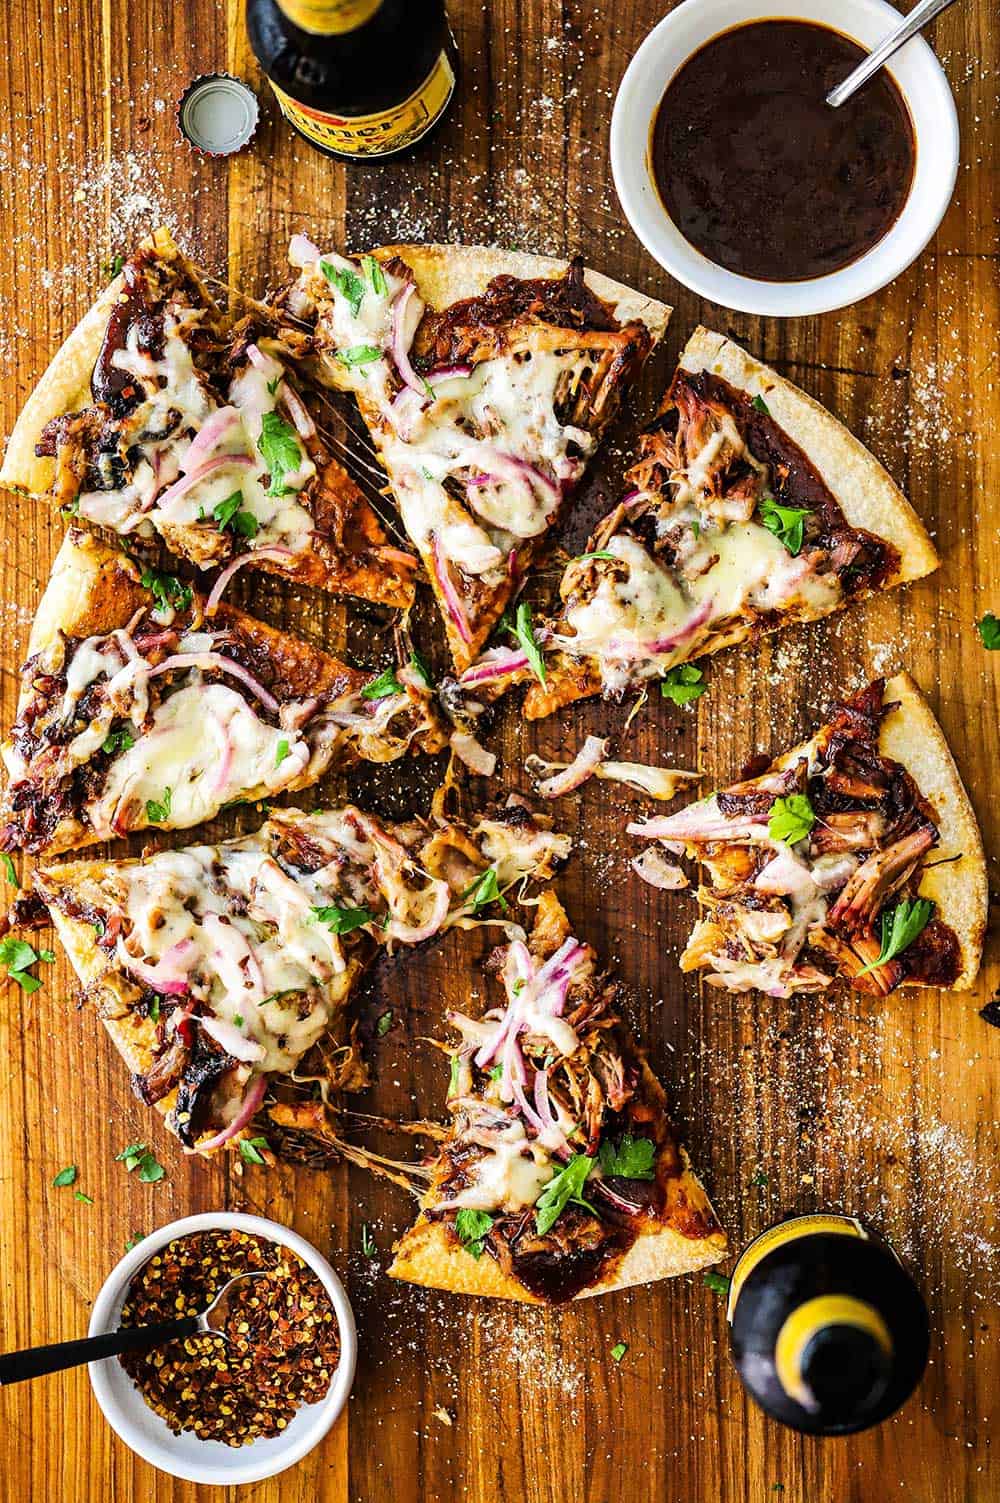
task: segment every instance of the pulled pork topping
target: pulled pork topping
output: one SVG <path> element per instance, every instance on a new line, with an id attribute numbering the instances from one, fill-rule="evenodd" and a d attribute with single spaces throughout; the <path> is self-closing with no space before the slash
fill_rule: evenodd
<path id="1" fill-rule="evenodd" d="M 705 969 L 709 984 L 736 991 L 758 989 L 777 997 L 826 988 L 839 974 L 860 990 L 884 995 L 906 980 L 946 986 L 957 977 L 960 957 L 955 934 L 918 895 L 925 860 L 939 840 L 934 811 L 904 767 L 879 753 L 881 720 L 895 708 L 884 703 L 884 682 L 880 679 L 839 707 L 832 720 L 805 746 L 760 775 L 687 807 L 681 813 L 630 825 L 629 832 L 699 857 L 712 879 L 698 894 L 706 913 L 696 925 L 680 962 L 684 970 Z M 886 935 L 895 928 L 909 936 L 905 947 L 887 946 Z"/>

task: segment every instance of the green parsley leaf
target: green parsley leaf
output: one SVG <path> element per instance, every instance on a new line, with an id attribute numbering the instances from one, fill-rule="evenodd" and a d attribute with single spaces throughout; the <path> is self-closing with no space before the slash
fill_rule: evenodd
<path id="1" fill-rule="evenodd" d="M 171 814 L 172 792 L 170 788 L 165 788 L 161 801 L 147 800 L 146 805 L 146 814 L 149 824 L 163 824 L 168 820 Z"/>
<path id="2" fill-rule="evenodd" d="M 122 271 L 124 262 L 123 257 L 120 253 L 116 253 L 110 260 L 101 264 L 101 271 L 108 283 L 116 278 Z"/>
<path id="3" fill-rule="evenodd" d="M 376 700 L 403 692 L 403 687 L 396 676 L 395 668 L 390 667 L 377 677 L 364 686 L 361 692 L 362 697 L 369 700 Z"/>
<path id="4" fill-rule="evenodd" d="M 487 1071 L 489 1079 L 493 1082 L 498 1082 L 503 1078 L 504 1068 L 501 1063 L 492 1067 Z"/>
<path id="5" fill-rule="evenodd" d="M 59 511 L 65 518 L 71 518 L 78 515 L 80 507 L 80 501 L 78 497 L 60 506 Z"/>
<path id="6" fill-rule="evenodd" d="M 150 1184 L 160 1181 L 165 1175 L 165 1170 L 152 1153 L 146 1153 L 139 1165 L 139 1172 L 138 1177 L 140 1182 Z"/>
<path id="7" fill-rule="evenodd" d="M 484 1240 L 493 1225 L 493 1217 L 487 1213 L 479 1210 L 462 1209 L 457 1212 L 455 1223 L 455 1230 L 464 1249 L 477 1260 L 482 1255 L 484 1248 Z"/>
<path id="8" fill-rule="evenodd" d="M 161 1000 L 158 994 L 154 996 L 149 1008 L 149 1016 L 154 1023 L 159 1023 L 161 1012 Z"/>
<path id="9" fill-rule="evenodd" d="M 116 1162 L 123 1162 L 128 1173 L 139 1170 L 138 1179 L 144 1183 L 156 1183 L 164 1177 L 165 1171 L 144 1142 L 129 1145 L 114 1157 Z"/>
<path id="10" fill-rule="evenodd" d="M 243 508 L 244 495 L 239 489 L 217 505 L 213 510 L 212 515 L 220 531 L 224 531 L 231 526 L 233 532 L 247 538 L 254 538 L 259 530 L 259 521 L 253 513 Z"/>
<path id="11" fill-rule="evenodd" d="M 382 358 L 382 351 L 373 345 L 359 345 L 340 351 L 336 351 L 336 358 L 343 364 L 349 367 L 356 367 L 369 364 Z"/>
<path id="12" fill-rule="evenodd" d="M 350 267 L 339 268 L 320 259 L 320 269 L 327 280 L 345 299 L 350 307 L 351 316 L 356 318 L 359 312 L 365 289 L 362 281 Z"/>
<path id="13" fill-rule="evenodd" d="M 375 257 L 365 254 L 362 258 L 362 264 L 371 284 L 373 291 L 379 296 L 387 296 L 388 286 L 382 267 Z"/>
<path id="14" fill-rule="evenodd" d="M 460 902 L 471 907 L 473 913 L 495 902 L 500 903 L 501 911 L 506 912 L 509 905 L 499 887 L 496 868 L 490 865 L 460 896 Z"/>
<path id="15" fill-rule="evenodd" d="M 289 743 L 287 739 L 283 738 L 277 742 L 275 757 L 275 768 L 280 767 L 283 762 L 290 753 Z"/>
<path id="16" fill-rule="evenodd" d="M 619 1340 L 610 1350 L 610 1355 L 613 1361 L 620 1363 L 628 1350 L 628 1344 Z"/>
<path id="17" fill-rule="evenodd" d="M 80 1190 L 76 1190 L 73 1197 L 78 1201 L 90 1205 L 94 1204 L 93 1198 L 89 1196 Z"/>
<path id="18" fill-rule="evenodd" d="M 800 508 L 781 505 L 768 495 L 761 500 L 760 513 L 763 527 L 777 537 L 792 556 L 800 554 L 804 539 L 804 519 L 812 514 L 808 508 Z"/>
<path id="19" fill-rule="evenodd" d="M 536 1232 L 542 1236 L 550 1230 L 569 1202 L 579 1205 L 596 1215 L 594 1207 L 587 1202 L 582 1193 L 587 1179 L 597 1160 L 586 1155 L 576 1154 L 567 1163 L 564 1168 L 547 1183 L 536 1202 Z"/>
<path id="20" fill-rule="evenodd" d="M 770 411 L 763 397 L 758 392 L 754 397 L 751 404 L 755 410 L 766 415 L 770 416 Z"/>
<path id="21" fill-rule="evenodd" d="M 238 1028 L 242 1028 L 244 1024 L 244 1018 L 242 1014 L 235 1014 L 232 1020 L 234 1025 Z"/>
<path id="22" fill-rule="evenodd" d="M 703 1274 L 704 1284 L 713 1292 L 720 1295 L 727 1296 L 729 1292 L 731 1282 L 730 1277 L 712 1270 Z"/>
<path id="23" fill-rule="evenodd" d="M 144 1234 L 140 1233 L 134 1233 L 128 1240 L 125 1245 L 125 1250 L 130 1251 L 142 1241 L 144 1240 Z"/>
<path id="24" fill-rule="evenodd" d="M 434 683 L 429 666 L 424 658 L 414 647 L 410 653 L 410 665 L 424 683 L 427 688 L 434 688 Z"/>
<path id="25" fill-rule="evenodd" d="M 975 624 L 980 637 L 983 647 L 990 651 L 1000 649 L 1000 619 L 992 612 L 988 612 Z"/>
<path id="26" fill-rule="evenodd" d="M 446 1099 L 449 1099 L 458 1093 L 458 1089 L 461 1065 L 461 1061 L 459 1055 L 453 1054 L 450 1059 L 450 1068 L 449 1081 Z"/>
<path id="27" fill-rule="evenodd" d="M 181 582 L 176 576 L 151 568 L 145 568 L 140 579 L 142 587 L 152 592 L 159 609 L 185 610 L 192 602 L 192 588 Z"/>
<path id="28" fill-rule="evenodd" d="M 513 624 L 506 613 L 501 623 L 502 627 L 513 635 L 519 642 L 535 675 L 544 687 L 546 683 L 546 671 L 542 652 L 534 633 L 531 607 L 523 601 L 518 604 Z"/>
<path id="29" fill-rule="evenodd" d="M 377 1255 L 377 1246 L 366 1222 L 361 1229 L 361 1249 L 364 1256 L 370 1259 L 374 1259 Z"/>
<path id="30" fill-rule="evenodd" d="M 793 845 L 806 837 L 814 826 L 816 817 L 808 796 L 804 794 L 794 794 L 776 798 L 769 813 L 768 832 L 771 839 Z"/>
<path id="31" fill-rule="evenodd" d="M 275 396 L 284 376 L 280 375 L 270 381 L 266 382 L 266 387 L 269 395 Z"/>
<path id="32" fill-rule="evenodd" d="M 617 1147 L 608 1138 L 601 1142 L 599 1149 L 599 1159 L 602 1172 L 606 1177 L 621 1177 L 636 1180 L 654 1180 L 655 1146 L 652 1140 L 645 1138 L 635 1138 L 626 1133 Z"/>
<path id="33" fill-rule="evenodd" d="M 285 485 L 285 475 L 298 470 L 302 463 L 302 450 L 293 427 L 273 411 L 263 414 L 261 431 L 257 446 L 271 475 L 267 494 L 272 497 L 286 495 L 292 488 Z"/>
<path id="34" fill-rule="evenodd" d="M 708 687 L 703 681 L 703 671 L 692 664 L 680 664 L 669 669 L 660 683 L 661 695 L 678 705 L 683 705 L 700 697 Z"/>
<path id="35" fill-rule="evenodd" d="M 74 1184 L 78 1175 L 78 1167 L 75 1165 L 68 1165 L 57 1173 L 52 1180 L 52 1185 L 56 1187 L 64 1187 Z"/>
<path id="36" fill-rule="evenodd" d="M 54 952 L 50 950 L 36 951 L 31 944 L 8 935 L 0 943 L 0 963 L 7 968 L 9 979 L 14 980 L 26 995 L 30 995 L 42 987 L 42 981 L 35 975 L 30 972 L 29 968 L 40 960 L 51 964 L 55 958 Z"/>
<path id="37" fill-rule="evenodd" d="M 586 553 L 577 557 L 574 562 L 584 562 L 592 560 L 608 560 L 615 561 L 616 555 L 609 551 L 605 550 L 598 550 Z"/>
<path id="38" fill-rule="evenodd" d="M 260 1136 L 252 1139 L 240 1138 L 238 1145 L 241 1158 L 246 1164 L 265 1165 L 266 1161 L 260 1149 L 270 1149 L 266 1137 Z"/>
<path id="39" fill-rule="evenodd" d="M 336 904 L 312 908 L 312 912 L 316 919 L 327 926 L 334 934 L 344 935 L 375 921 L 375 915 L 366 907 L 343 907 Z"/>
<path id="40" fill-rule="evenodd" d="M 12 858 L 8 852 L 0 853 L 0 860 L 2 860 L 7 883 L 17 889 L 21 887 L 13 863 Z"/>
<path id="41" fill-rule="evenodd" d="M 102 744 L 101 750 L 110 755 L 115 755 L 127 751 L 135 744 L 136 738 L 130 724 L 117 730 L 111 731 Z"/>
<path id="42" fill-rule="evenodd" d="M 881 916 L 881 950 L 877 959 L 864 967 L 857 975 L 863 975 L 894 959 L 911 945 L 926 927 L 933 915 L 936 905 L 932 900 L 921 898 L 903 900 L 890 909 L 884 910 Z"/>
<path id="43" fill-rule="evenodd" d="M 754 1188 L 766 1188 L 769 1183 L 768 1175 L 762 1170 L 758 1170 L 754 1175 L 749 1182 L 749 1187 Z"/>
<path id="44" fill-rule="evenodd" d="M 393 1014 L 391 1010 L 387 1010 L 378 1018 L 376 1026 L 376 1035 L 381 1038 L 385 1036 L 392 1026 L 393 1022 Z"/>

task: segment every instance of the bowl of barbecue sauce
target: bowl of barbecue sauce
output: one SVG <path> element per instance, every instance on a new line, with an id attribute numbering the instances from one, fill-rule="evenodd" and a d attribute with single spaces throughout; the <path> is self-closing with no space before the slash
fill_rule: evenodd
<path id="1" fill-rule="evenodd" d="M 900 15 L 882 0 L 685 0 L 651 31 L 632 60 L 618 92 L 611 127 L 611 167 L 624 211 L 638 237 L 661 265 L 687 287 L 725 307 L 763 315 L 802 316 L 845 306 L 878 291 L 910 265 L 937 229 L 953 193 L 959 152 L 957 115 L 948 82 L 928 43 L 915 37 L 839 110 L 826 105 L 825 97 L 900 20 Z"/>

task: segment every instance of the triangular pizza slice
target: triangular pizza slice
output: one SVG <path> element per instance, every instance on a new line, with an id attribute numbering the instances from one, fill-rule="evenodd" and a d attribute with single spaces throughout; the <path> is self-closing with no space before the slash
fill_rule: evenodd
<path id="1" fill-rule="evenodd" d="M 276 809 L 256 833 L 222 843 L 159 851 L 136 861 L 78 861 L 34 870 L 34 891 L 47 909 L 85 990 L 130 1069 L 136 1095 L 165 1114 L 169 1127 L 189 1150 L 207 1153 L 235 1141 L 252 1120 L 273 1080 L 300 1071 L 299 1080 L 330 1078 L 332 1038 L 356 978 L 379 950 L 416 945 L 472 919 L 501 892 L 526 878 L 546 878 L 569 853 L 570 840 L 517 802 L 492 818 L 392 825 L 351 806 L 309 813 Z"/>
<path id="2" fill-rule="evenodd" d="M 759 990 L 776 997 L 825 990 L 838 978 L 863 991 L 883 996 L 902 984 L 969 989 L 979 970 L 988 903 L 986 863 L 976 818 L 940 726 L 913 680 L 906 674 L 874 682 L 836 708 L 830 720 L 810 740 L 779 756 L 764 771 L 670 815 L 628 825 L 629 833 L 657 842 L 638 859 L 638 872 L 658 886 L 686 886 L 681 871 L 667 862 L 667 853 L 687 853 L 703 862 L 706 878 L 698 894 L 705 914 L 695 926 L 681 959 L 681 969 L 705 971 L 708 984 L 734 991 Z"/>
<path id="3" fill-rule="evenodd" d="M 479 695 L 500 692 L 514 680 L 529 682 L 524 713 L 534 719 L 572 701 L 601 693 L 617 698 L 735 642 L 797 622 L 818 619 L 868 595 L 921 577 L 937 568 L 938 557 L 920 519 L 882 466 L 847 429 L 813 399 L 723 336 L 699 327 L 686 345 L 656 421 L 641 437 L 637 461 L 626 476 L 627 490 L 561 578 L 559 612 L 537 629 L 541 668 L 534 671 L 523 649 L 491 647 L 463 678 Z"/>
<path id="4" fill-rule="evenodd" d="M 459 1033 L 447 1099 L 453 1126 L 434 1163 L 419 1219 L 397 1244 L 390 1276 L 430 1287 L 537 1303 L 557 1303 L 703 1268 L 722 1259 L 728 1245 L 708 1199 L 670 1125 L 664 1091 L 621 1020 L 618 987 L 600 968 L 593 950 L 573 937 L 566 914 L 551 891 L 540 898 L 530 943 L 512 942 L 495 957 L 505 1000 L 478 1018 L 452 1012 L 448 1019 Z"/>
<path id="5" fill-rule="evenodd" d="M 0 485 L 53 501 L 81 519 L 136 540 L 162 538 L 174 553 L 203 568 L 249 564 L 322 588 L 401 608 L 413 602 L 415 557 L 391 543 L 372 506 L 333 454 L 291 372 L 289 353 L 275 336 L 271 317 L 257 304 L 250 316 L 234 320 L 217 305 L 200 273 L 162 228 L 139 246 L 56 354 L 18 419 L 0 470 Z"/>
<path id="6" fill-rule="evenodd" d="M 351 668 L 319 649 L 220 601 L 205 598 L 190 584 L 142 565 L 75 527 L 66 536 L 33 623 L 14 723 L 0 748 L 7 780 L 0 805 L 0 848 L 48 855 L 141 830 L 188 828 L 214 816 L 226 805 L 313 786 L 332 765 L 352 760 L 390 761 L 412 748 L 435 752 L 448 745 L 449 733 L 423 676 L 410 664 L 375 674 Z"/>
<path id="7" fill-rule="evenodd" d="M 624 393 L 665 328 L 670 309 L 575 263 L 479 247 L 395 245 L 358 258 L 326 254 L 299 235 L 291 249 L 301 274 L 285 295 L 284 307 L 314 330 L 312 374 L 327 386 L 354 393 L 386 471 L 408 534 L 421 556 L 442 612 L 454 661 L 462 669 L 474 659 L 517 589 L 570 491 L 579 481 Z"/>

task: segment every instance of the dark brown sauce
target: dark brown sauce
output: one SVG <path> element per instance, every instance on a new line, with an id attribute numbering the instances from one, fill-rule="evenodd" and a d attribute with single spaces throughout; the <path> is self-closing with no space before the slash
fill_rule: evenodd
<path id="1" fill-rule="evenodd" d="M 853 42 L 824 26 L 802 21 L 766 20 L 737 27 L 711 40 L 684 65 L 667 86 L 653 123 L 650 145 L 653 176 L 668 214 L 691 244 L 713 262 L 733 272 L 762 280 L 795 281 L 826 275 L 854 262 L 878 243 L 897 219 L 911 190 L 915 160 L 915 141 L 910 115 L 897 85 L 884 68 L 838 110 L 826 105 L 825 96 L 866 54 Z"/>

